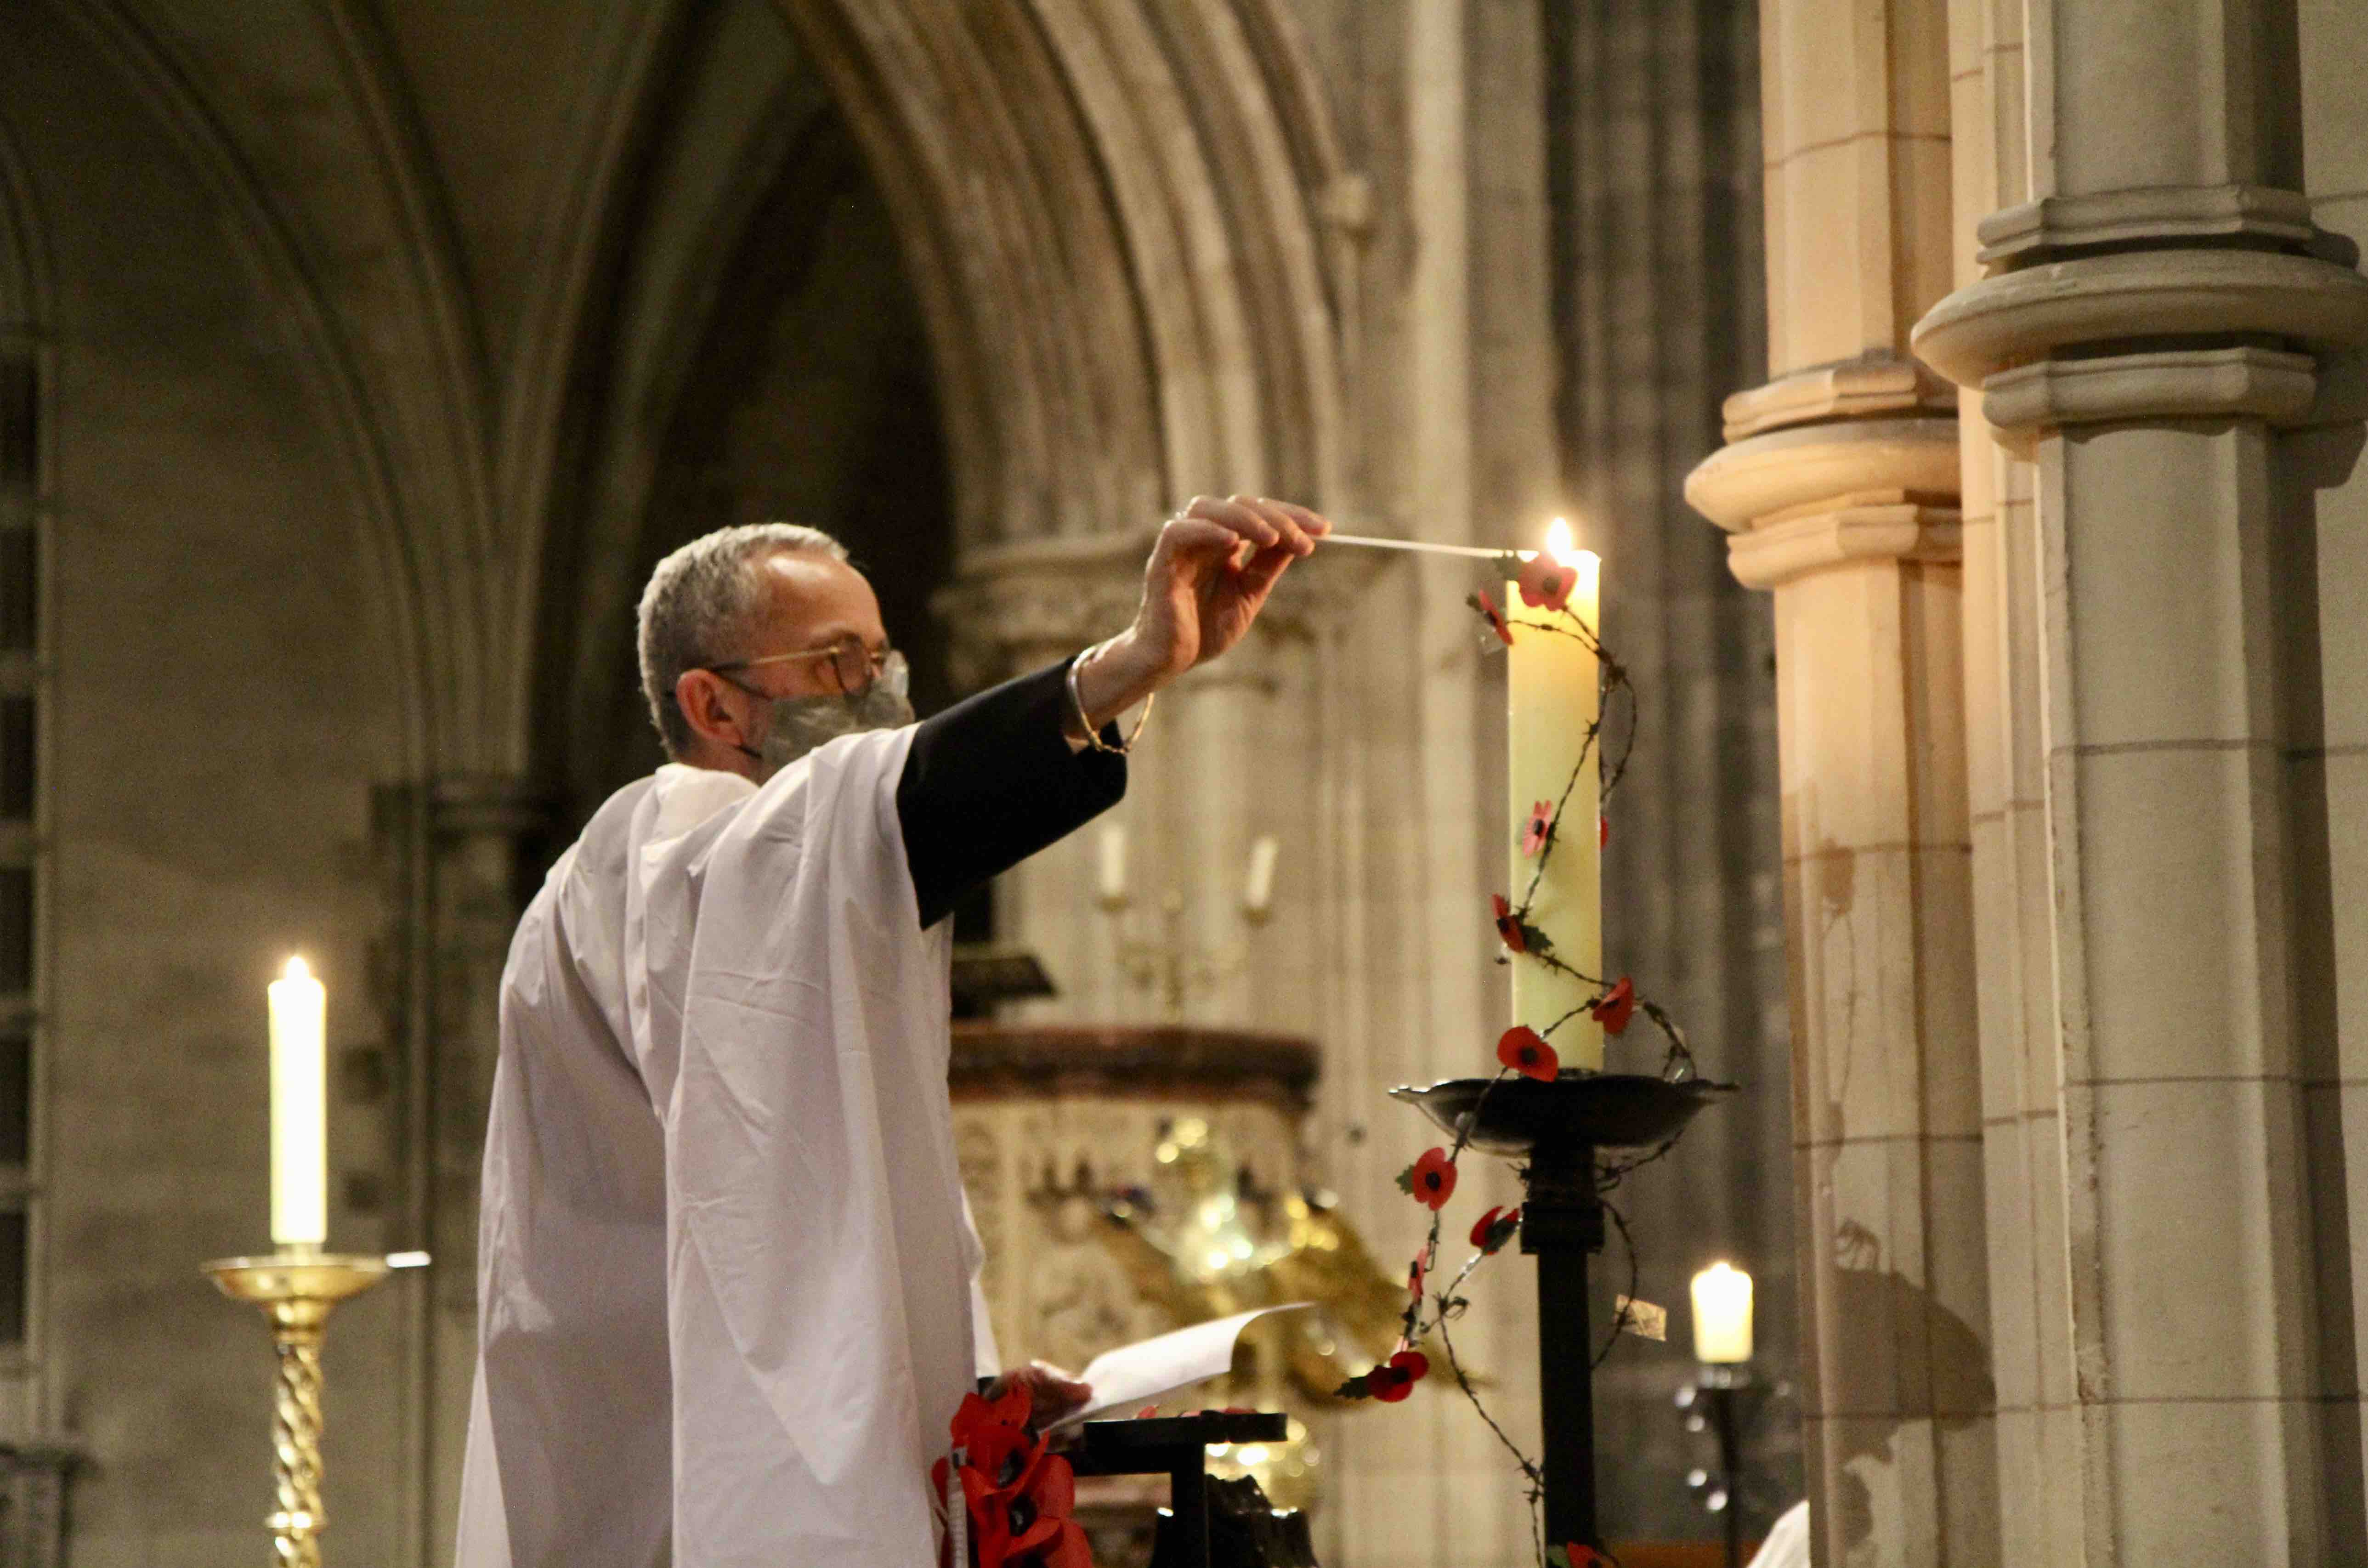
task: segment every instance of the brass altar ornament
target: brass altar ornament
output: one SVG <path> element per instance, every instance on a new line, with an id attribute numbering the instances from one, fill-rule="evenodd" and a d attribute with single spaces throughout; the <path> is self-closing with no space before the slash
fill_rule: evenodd
<path id="1" fill-rule="evenodd" d="M 265 1521 L 273 1541 L 275 1568 L 321 1568 L 319 1536 L 325 1525 L 322 1499 L 323 1379 L 321 1348 L 329 1314 L 339 1303 L 379 1284 L 393 1268 L 423 1266 L 429 1260 L 424 1252 L 379 1256 L 329 1254 L 307 1247 L 286 1247 L 271 1255 L 218 1259 L 201 1266 L 223 1294 L 261 1308 L 271 1329 L 277 1360 L 273 1439 L 276 1509 Z"/>
<path id="2" fill-rule="evenodd" d="M 1101 1240 L 1124 1267 L 1137 1294 L 1182 1324 L 1285 1301 L 1313 1301 L 1318 1311 L 1259 1320 L 1244 1332 L 1234 1375 L 1210 1400 L 1281 1410 L 1290 1417 L 1285 1440 L 1211 1449 L 1210 1474 L 1255 1478 L 1277 1508 L 1304 1507 L 1314 1502 L 1322 1458 L 1301 1415 L 1359 1408 L 1334 1396 L 1342 1381 L 1388 1356 L 1396 1345 L 1407 1285 L 1381 1266 L 1327 1194 L 1297 1191 L 1246 1196 L 1238 1165 L 1224 1136 L 1200 1117 L 1180 1117 L 1168 1125 L 1156 1151 L 1153 1189 L 1119 1198 L 1107 1204 Z"/>

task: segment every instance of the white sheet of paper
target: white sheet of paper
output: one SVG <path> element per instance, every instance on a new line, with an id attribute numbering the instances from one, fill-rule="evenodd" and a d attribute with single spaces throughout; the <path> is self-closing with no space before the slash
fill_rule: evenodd
<path id="1" fill-rule="evenodd" d="M 1228 1371 L 1238 1335 L 1251 1321 L 1269 1313 L 1294 1310 L 1312 1304 L 1303 1301 L 1251 1311 L 1191 1326 L 1102 1353 L 1078 1374 L 1093 1390 L 1089 1403 L 1049 1429 L 1064 1429 L 1116 1406 L 1138 1406 Z"/>

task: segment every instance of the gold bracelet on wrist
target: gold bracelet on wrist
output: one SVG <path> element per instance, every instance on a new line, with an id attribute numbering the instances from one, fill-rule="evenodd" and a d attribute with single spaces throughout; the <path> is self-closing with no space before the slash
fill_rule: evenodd
<path id="1" fill-rule="evenodd" d="M 1066 673 L 1065 684 L 1073 712 L 1083 731 L 1088 750 L 1121 756 L 1129 755 L 1142 733 L 1156 698 L 1156 692 L 1145 695 L 1140 713 L 1132 730 L 1121 743 L 1113 744 L 1105 740 L 1091 721 L 1084 704 L 1079 685 L 1079 671 L 1083 665 L 1107 649 L 1109 642 L 1105 641 L 1087 649 L 1073 659 Z"/>

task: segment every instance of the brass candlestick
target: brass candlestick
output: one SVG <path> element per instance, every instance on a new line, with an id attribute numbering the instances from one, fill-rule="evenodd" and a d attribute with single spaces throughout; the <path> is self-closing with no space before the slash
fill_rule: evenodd
<path id="1" fill-rule="evenodd" d="M 315 1249 L 286 1247 L 269 1256 L 217 1259 L 201 1266 L 224 1295 L 259 1306 L 270 1324 L 277 1358 L 273 1444 L 277 1509 L 264 1521 L 273 1539 L 275 1568 L 321 1568 L 319 1536 L 324 1526 L 322 1498 L 323 1374 L 320 1353 L 328 1316 L 338 1303 L 381 1283 L 392 1267 L 426 1260 L 419 1254 L 388 1257 L 325 1254 Z"/>
<path id="2" fill-rule="evenodd" d="M 1156 994 L 1166 1020 L 1182 1023 L 1193 996 L 1214 990 L 1247 967 L 1249 949 L 1246 943 L 1234 944 L 1214 952 L 1203 949 L 1185 933 L 1186 902 L 1182 893 L 1170 890 L 1159 900 L 1160 937 L 1144 940 L 1129 934 L 1124 917 L 1132 902 L 1125 896 L 1104 894 L 1099 901 L 1103 911 L 1120 922 L 1116 960 L 1132 987 Z M 1252 926 L 1263 926 L 1270 913 L 1264 905 L 1243 904 L 1242 918 Z"/>

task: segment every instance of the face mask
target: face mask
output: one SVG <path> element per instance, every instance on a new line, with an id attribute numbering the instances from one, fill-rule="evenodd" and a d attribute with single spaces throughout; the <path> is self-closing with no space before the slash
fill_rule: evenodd
<path id="1" fill-rule="evenodd" d="M 903 659 L 893 657 L 866 691 L 855 698 L 829 695 L 769 699 L 766 730 L 757 748 L 750 754 L 758 761 L 764 779 L 835 738 L 858 733 L 899 727 L 914 722 L 915 715 L 908 696 L 908 676 Z"/>

